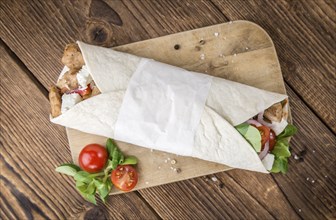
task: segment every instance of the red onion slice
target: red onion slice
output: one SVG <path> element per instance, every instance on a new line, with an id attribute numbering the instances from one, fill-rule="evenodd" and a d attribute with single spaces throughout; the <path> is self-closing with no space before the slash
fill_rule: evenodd
<path id="1" fill-rule="evenodd" d="M 66 91 L 66 94 L 79 93 L 87 89 L 88 86 L 84 88 L 80 88 L 68 91 L 67 93 Z"/>
<path id="2" fill-rule="evenodd" d="M 273 126 L 272 123 L 267 123 L 269 122 L 264 121 L 263 117 L 264 113 L 264 111 L 263 111 L 259 113 L 257 117 L 258 118 L 258 122 L 259 122 L 263 125 L 267 126 L 271 128 Z"/>
<path id="3" fill-rule="evenodd" d="M 262 160 L 267 154 L 269 150 L 269 140 L 265 143 L 264 148 L 259 154 L 259 158 Z"/>
<path id="4" fill-rule="evenodd" d="M 259 127 L 263 125 L 256 120 L 252 119 L 251 119 L 247 121 L 246 122 L 251 125 L 256 125 L 254 126 Z"/>

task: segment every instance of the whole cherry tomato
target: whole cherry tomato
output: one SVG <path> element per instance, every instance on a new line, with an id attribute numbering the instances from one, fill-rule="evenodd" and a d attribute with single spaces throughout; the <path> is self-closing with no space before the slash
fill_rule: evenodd
<path id="1" fill-rule="evenodd" d="M 88 172 L 91 173 L 95 173 L 101 171 L 104 167 L 106 163 L 108 158 L 108 154 L 106 148 L 98 144 L 90 144 L 86 146 L 85 146 L 80 153 L 78 161 L 80 166 L 83 170 Z"/>

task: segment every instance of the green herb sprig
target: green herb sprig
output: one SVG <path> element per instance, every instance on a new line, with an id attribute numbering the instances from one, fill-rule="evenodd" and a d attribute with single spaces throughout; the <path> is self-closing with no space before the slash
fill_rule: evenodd
<path id="1" fill-rule="evenodd" d="M 108 154 L 108 160 L 105 166 L 104 170 L 98 173 L 89 173 L 83 170 L 78 166 L 74 164 L 70 163 L 66 163 L 61 165 L 55 169 L 57 172 L 71 176 L 75 179 L 76 183 L 76 188 L 82 196 L 86 200 L 96 205 L 97 204 L 95 194 L 98 194 L 101 200 L 105 203 L 106 199 L 109 194 L 111 190 L 113 185 L 110 176 L 112 171 L 117 168 L 118 165 L 133 165 L 137 164 L 137 157 L 131 156 L 125 157 L 113 140 L 109 138 L 106 142 L 106 147 Z"/>

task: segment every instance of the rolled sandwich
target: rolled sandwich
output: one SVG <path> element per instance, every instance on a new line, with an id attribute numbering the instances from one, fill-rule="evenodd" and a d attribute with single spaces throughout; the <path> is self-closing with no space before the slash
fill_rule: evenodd
<path id="1" fill-rule="evenodd" d="M 295 129 L 287 124 L 288 108 L 288 101 L 286 95 L 266 91 L 242 84 L 211 76 L 186 70 L 149 59 L 140 57 L 106 48 L 89 45 L 82 42 L 77 42 L 66 47 L 62 60 L 65 65 L 56 85 L 50 90 L 51 112 L 51 122 L 85 132 L 112 138 L 140 146 L 185 156 L 190 156 L 227 165 L 231 167 L 266 173 L 271 170 L 275 172 L 285 172 L 287 168 L 288 146 L 288 137 L 293 134 Z M 277 137 L 286 138 L 282 141 Z"/>

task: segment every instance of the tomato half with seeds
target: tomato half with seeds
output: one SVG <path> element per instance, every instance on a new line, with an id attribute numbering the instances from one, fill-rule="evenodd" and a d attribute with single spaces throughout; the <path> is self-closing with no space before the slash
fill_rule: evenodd
<path id="1" fill-rule="evenodd" d="M 133 189 L 136 185 L 138 181 L 138 176 L 137 172 L 133 166 L 129 165 L 119 165 L 116 169 L 112 171 L 111 178 L 111 180 L 114 185 L 114 186 L 123 191 L 129 191 Z"/>
<path id="2" fill-rule="evenodd" d="M 80 153 L 78 160 L 80 166 L 83 170 L 88 172 L 91 173 L 95 173 L 100 171 L 104 168 L 108 158 L 108 154 L 106 148 L 98 144 L 90 144 L 86 146 L 85 146 Z"/>
<path id="3" fill-rule="evenodd" d="M 261 137 L 262 141 L 261 139 L 262 150 L 263 148 L 263 147 L 268 140 L 269 140 L 270 136 L 270 128 L 267 128 L 269 127 L 262 125 L 264 126 L 260 126 L 256 128 L 259 130 Z"/>

